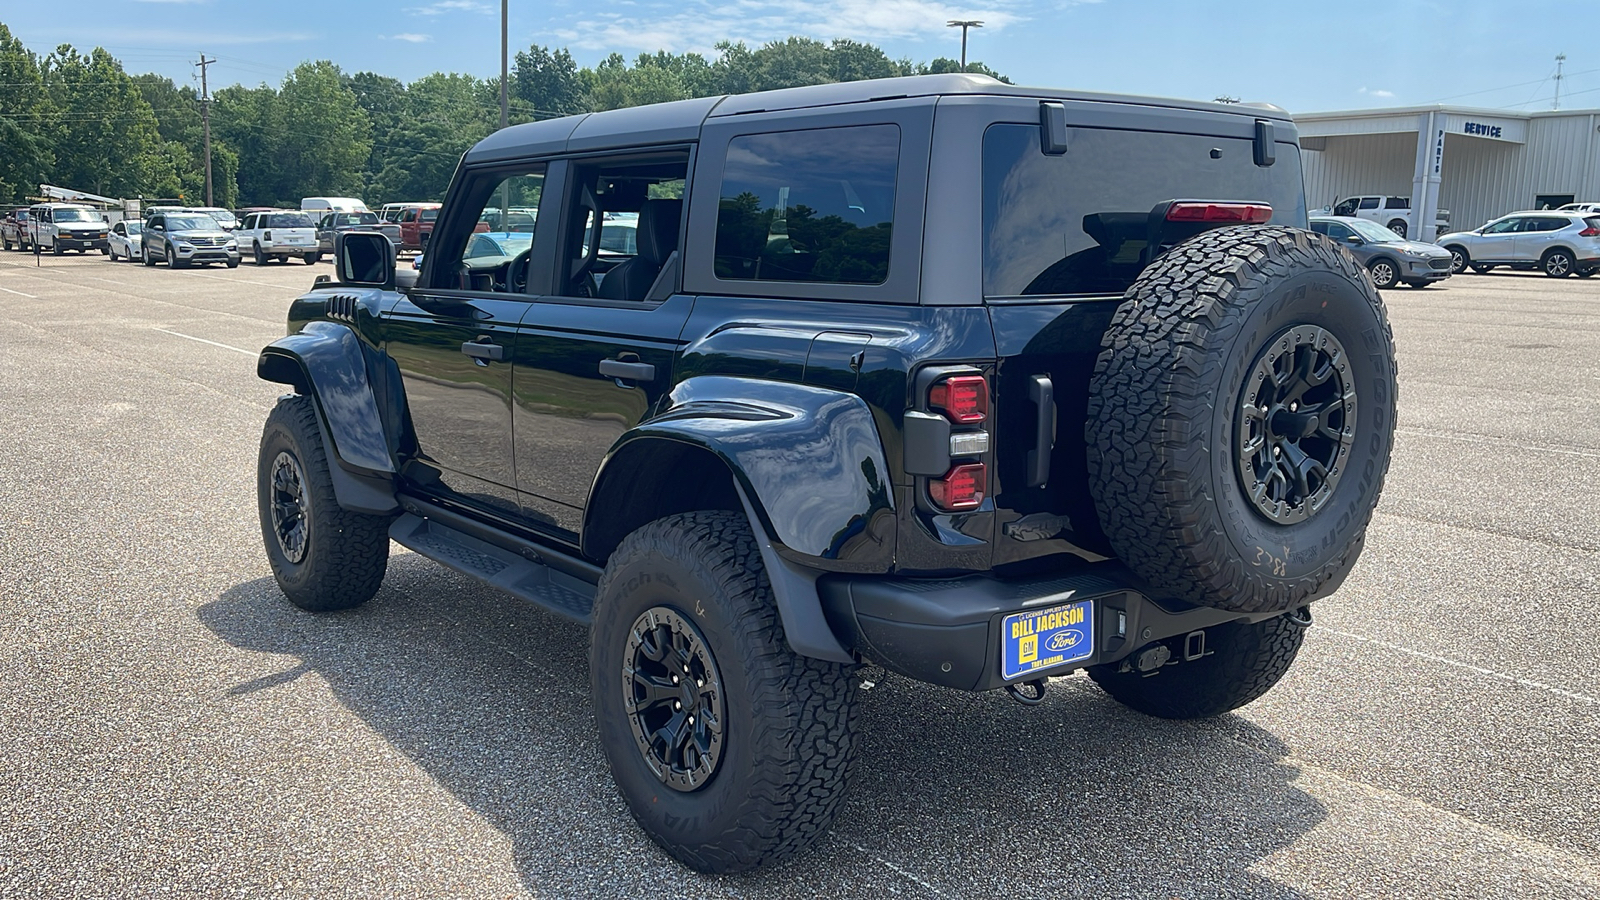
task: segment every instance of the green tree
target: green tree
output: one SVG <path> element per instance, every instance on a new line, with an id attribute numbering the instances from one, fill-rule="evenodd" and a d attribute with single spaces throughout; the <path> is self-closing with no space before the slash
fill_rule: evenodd
<path id="1" fill-rule="evenodd" d="M 155 115 L 165 151 L 174 164 L 179 184 L 178 193 L 189 202 L 201 202 L 204 195 L 204 136 L 199 93 L 191 86 L 178 87 L 171 79 L 154 74 L 134 75 L 134 81 Z M 226 208 L 236 205 L 238 191 L 236 183 L 238 156 L 213 133 L 212 148 L 214 204 Z"/>
<path id="2" fill-rule="evenodd" d="M 54 126 L 55 118 L 46 93 L 38 59 L 4 25 L 0 23 L 0 149 L 0 202 L 20 203 L 38 189 L 37 185 L 46 181 L 54 161 L 46 125 Z"/>
<path id="3" fill-rule="evenodd" d="M 236 85 L 221 89 L 213 94 L 212 115 L 213 136 L 230 149 L 238 191 L 235 203 L 242 205 L 275 205 L 279 197 L 278 155 L 283 138 L 283 117 L 276 90 L 265 84 L 252 89 Z"/>
<path id="4" fill-rule="evenodd" d="M 278 203 L 298 206 L 301 196 L 360 194 L 363 184 L 363 174 L 373 146 L 371 122 L 336 65 L 326 60 L 300 64 L 286 77 L 276 99 L 283 124 L 275 158 L 277 176 L 275 196 Z"/>
<path id="5" fill-rule="evenodd" d="M 45 130 L 52 140 L 56 163 L 51 175 L 55 184 L 113 197 L 170 196 L 179 189 L 176 168 L 157 127 L 154 113 L 120 63 L 101 47 L 84 56 L 65 43 L 43 61 L 44 87 L 54 107 L 62 111 L 52 128 Z"/>
<path id="6" fill-rule="evenodd" d="M 375 178 L 388 160 L 386 137 L 400 125 L 407 114 L 405 85 L 398 79 L 369 72 L 360 72 L 347 77 L 346 83 L 369 118 L 374 138 L 372 149 L 363 174 L 363 183 L 370 194 Z"/>
<path id="7" fill-rule="evenodd" d="M 395 127 L 374 140 L 375 154 L 380 148 L 386 157 L 385 166 L 372 178 L 369 201 L 374 203 L 407 200 L 442 199 L 461 154 L 498 125 L 498 103 L 491 109 L 484 104 L 484 82 L 467 75 L 436 73 L 410 83 L 405 92 L 406 113 Z"/>
<path id="8" fill-rule="evenodd" d="M 570 53 L 565 49 L 552 51 L 542 46 L 535 45 L 515 55 L 508 90 L 524 120 L 547 118 L 589 111 L 585 80 Z"/>

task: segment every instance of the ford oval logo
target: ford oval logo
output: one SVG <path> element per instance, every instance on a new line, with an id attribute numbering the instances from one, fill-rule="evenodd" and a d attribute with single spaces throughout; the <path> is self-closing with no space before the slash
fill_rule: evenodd
<path id="1" fill-rule="evenodd" d="M 1076 631 L 1063 631 L 1051 636 L 1047 642 L 1047 649 L 1052 652 L 1058 652 L 1068 650 L 1076 646 L 1082 639 L 1082 635 Z"/>

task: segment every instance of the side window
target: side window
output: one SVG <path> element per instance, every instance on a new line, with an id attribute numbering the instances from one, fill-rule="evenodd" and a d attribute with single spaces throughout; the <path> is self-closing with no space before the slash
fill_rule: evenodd
<path id="1" fill-rule="evenodd" d="M 1360 201 L 1359 208 L 1365 210 L 1378 208 L 1380 198 L 1376 197 L 1363 197 Z"/>
<path id="2" fill-rule="evenodd" d="M 487 173 L 476 178 L 463 199 L 463 209 L 471 208 L 472 215 L 456 220 L 451 235 L 436 235 L 428 246 L 430 287 L 502 293 L 526 293 L 528 265 L 545 179 L 545 167 L 541 165 L 511 172 Z M 407 210 L 407 216 L 415 216 L 415 210 Z"/>
<path id="3" fill-rule="evenodd" d="M 1396 196 L 1391 196 L 1386 199 L 1384 206 L 1387 209 L 1410 209 L 1409 198 Z"/>
<path id="4" fill-rule="evenodd" d="M 1347 241 L 1354 234 L 1348 227 L 1338 223 L 1329 223 L 1327 233 L 1329 237 L 1337 241 Z"/>
<path id="5" fill-rule="evenodd" d="M 557 290 L 561 295 L 612 300 L 641 301 L 647 298 L 670 257 L 678 250 L 688 161 L 686 153 L 677 153 L 640 160 L 574 165 L 572 190 L 561 220 L 563 251 L 557 262 Z"/>
<path id="6" fill-rule="evenodd" d="M 740 136 L 730 141 L 721 185 L 715 241 L 714 272 L 720 279 L 865 284 L 882 284 L 888 277 L 900 143 L 899 126 L 884 124 Z"/>
<path id="7" fill-rule="evenodd" d="M 1503 220 L 1496 222 L 1484 229 L 1484 234 L 1508 234 L 1518 231 L 1521 223 L 1526 220 L 1519 218 L 1512 218 Z"/>
<path id="8" fill-rule="evenodd" d="M 1070 152 L 1055 157 L 1041 152 L 1039 125 L 995 124 L 985 130 L 982 153 L 983 292 L 990 297 L 1121 295 L 1160 250 L 1155 244 L 1171 235 L 1162 217 L 1151 218 L 1158 206 L 1183 198 L 1271 204 L 1273 223 L 1304 227 L 1306 221 L 1299 157 L 1290 144 L 1280 144 L 1274 167 L 1256 167 L 1249 138 L 1218 138 L 1200 135 L 1074 127 Z"/>
<path id="9" fill-rule="evenodd" d="M 1310 222 L 1310 229 L 1318 234 L 1330 235 L 1330 224 L 1323 222 Z"/>
<path id="10" fill-rule="evenodd" d="M 1350 216 L 1354 215 L 1359 198 L 1348 198 L 1333 208 L 1332 214 L 1336 216 Z"/>

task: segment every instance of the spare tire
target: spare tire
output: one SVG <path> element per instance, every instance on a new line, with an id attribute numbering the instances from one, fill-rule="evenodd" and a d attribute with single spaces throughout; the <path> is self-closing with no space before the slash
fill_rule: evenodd
<path id="1" fill-rule="evenodd" d="M 1280 226 L 1245 226 L 1209 231 L 1181 244 L 1147 267 L 1129 289 L 1104 336 L 1091 385 L 1086 431 L 1090 484 L 1101 523 L 1117 555 L 1160 596 L 1246 613 L 1296 609 L 1336 589 L 1357 559 L 1390 459 L 1395 418 L 1396 372 L 1391 332 L 1379 294 L 1351 253 L 1316 233 Z"/>

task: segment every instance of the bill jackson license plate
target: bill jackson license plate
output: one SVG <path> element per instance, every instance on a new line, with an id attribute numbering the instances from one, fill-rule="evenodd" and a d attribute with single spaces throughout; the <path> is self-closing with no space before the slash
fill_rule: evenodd
<path id="1" fill-rule="evenodd" d="M 1008 680 L 1016 677 L 1049 669 L 1088 658 L 1094 651 L 1094 612 L 1092 599 L 1070 604 L 1010 615 L 1002 621 L 1001 660 L 1002 677 Z"/>

